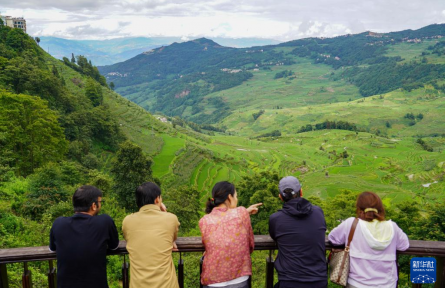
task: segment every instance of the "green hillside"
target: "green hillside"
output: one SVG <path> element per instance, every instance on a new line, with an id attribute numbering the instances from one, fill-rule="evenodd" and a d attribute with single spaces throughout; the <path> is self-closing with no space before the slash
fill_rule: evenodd
<path id="1" fill-rule="evenodd" d="M 258 216 L 252 220 L 254 232 L 267 234 L 267 217 L 279 208 L 276 183 L 284 175 L 297 175 L 303 183 L 305 197 L 324 207 L 329 230 L 337 225 L 337 221 L 353 215 L 356 193 L 366 190 L 378 192 L 388 209 L 388 214 L 414 239 L 444 240 L 445 230 L 437 227 L 436 215 L 443 210 L 445 164 L 444 113 L 444 87 L 441 39 L 424 39 L 421 44 L 405 42 L 405 37 L 431 37 L 440 26 L 397 34 L 396 43 L 356 56 L 346 53 L 341 56 L 354 65 L 342 68 L 313 56 L 300 54 L 304 41 L 323 41 L 319 39 L 290 42 L 285 45 L 241 50 L 226 48 L 205 39 L 169 46 L 123 64 L 128 69 L 136 68 L 135 62 L 150 64 L 148 73 L 135 70 L 134 87 L 126 86 L 125 77 L 116 82 L 119 91 L 135 91 L 125 95 L 132 100 L 139 99 L 143 107 L 158 108 L 200 123 L 213 122 L 215 126 L 195 124 L 176 117 L 154 116 L 141 107 L 111 90 L 96 68 L 83 55 L 73 63 L 67 59 L 60 61 L 50 56 L 22 31 L 0 26 L 0 248 L 47 245 L 49 229 L 55 218 L 72 214 L 70 196 L 79 185 L 90 184 L 101 188 L 107 201 L 102 210 L 113 217 L 120 232 L 123 218 L 134 209 L 133 189 L 143 181 L 160 182 L 167 207 L 181 219 L 181 236 L 198 235 L 197 224 L 204 204 L 213 185 L 222 179 L 236 183 L 242 206 L 261 201 L 265 204 Z M 119 287 L 121 261 L 119 257 L 108 257 L 108 274 L 110 287 Z M 35 287 L 43 287 L 46 280 L 47 263 L 32 263 Z M 388 63 L 381 75 L 400 70 L 398 82 L 380 82 L 376 66 Z M 392 90 L 367 97 L 368 87 L 361 81 L 363 77 L 378 81 L 380 91 Z M 21 280 L 22 266 L 12 265 L 7 269 L 10 282 L 17 286 Z M 265 254 L 253 254 L 254 269 L 260 272 Z M 363 34 L 352 40 L 339 46 L 357 45 L 369 38 Z M 258 272 L 253 280 L 255 287 L 262 287 L 265 276 Z M 197 287 L 197 278 L 188 280 L 187 287 Z M 402 220 L 410 217 L 420 220 L 408 225 Z M 314 52 L 329 45 L 313 43 Z M 177 54 L 171 67 L 169 51 Z M 185 260 L 198 262 L 194 254 Z M 237 66 L 242 70 L 231 74 Z"/>
<path id="2" fill-rule="evenodd" d="M 432 25 L 415 31 L 410 30 L 385 34 L 365 33 L 326 39 L 317 38 L 292 41 L 275 46 L 257 47 L 249 52 L 224 47 L 205 39 L 164 47 L 117 65 L 99 68 L 104 73 L 121 69 L 154 77 L 144 84 L 144 78 L 135 76 L 130 80 L 116 76 L 118 91 L 145 108 L 157 107 L 160 103 L 169 103 L 167 115 L 178 115 L 199 123 L 220 121 L 216 125 L 225 129 L 226 133 L 213 136 L 195 133 L 178 126 L 171 126 L 170 135 L 160 135 L 165 146 L 154 157 L 153 172 L 167 185 L 188 183 L 204 193 L 216 182 L 222 179 L 237 181 L 244 176 L 270 170 L 278 171 L 280 175 L 300 175 L 304 182 L 323 183 L 323 187 L 308 188 L 307 193 L 325 198 L 336 195 L 343 189 L 358 191 L 372 189 L 396 201 L 416 196 L 419 190 L 435 191 L 427 195 L 431 200 L 444 191 L 442 169 L 445 123 L 443 119 L 443 86 L 445 82 L 440 52 L 444 25 Z M 163 93 L 173 83 L 175 91 L 196 85 L 208 88 L 210 79 L 203 74 L 192 83 L 180 82 L 186 77 L 169 79 L 169 75 L 199 71 L 214 71 L 223 67 L 240 68 L 252 75 L 243 82 L 219 91 L 211 91 L 215 86 L 199 93 L 175 97 Z M 381 82 L 379 90 L 394 89 L 371 97 L 363 97 L 367 89 L 359 81 L 360 77 L 372 77 L 368 80 L 380 81 L 374 70 L 384 64 L 393 68 L 397 76 L 405 76 L 396 69 L 408 70 L 415 66 L 414 72 L 406 75 L 411 81 L 401 80 L 399 84 Z M 327 121 L 342 121 L 354 126 L 353 131 L 333 130 L 310 131 Z M 281 137 L 261 137 L 278 130 Z M 387 163 L 404 169 L 383 168 Z M 153 90 L 161 82 L 165 90 Z M 153 74 L 161 69 L 165 72 L 160 77 Z M 425 190 L 422 185 L 438 181 Z M 266 62 L 267 57 L 275 57 L 275 62 Z M 345 151 L 349 153 L 344 159 L 340 154 Z M 419 138 L 424 140 L 424 145 L 417 144 Z M 138 126 L 136 118 L 130 126 Z M 171 136 L 171 131 L 178 133 L 176 138 Z M 368 47 L 360 52 L 362 46 Z"/>
<path id="3" fill-rule="evenodd" d="M 361 97 L 357 87 L 335 76 L 341 72 L 332 68 L 328 64 L 314 63 L 309 59 L 285 53 L 294 51 L 286 47 L 276 47 L 273 53 L 287 59 L 288 63 L 253 72 L 249 80 L 237 86 L 208 94 L 198 106 L 217 102 L 211 99 L 223 99 L 224 105 L 236 111 L 230 114 L 218 125 L 227 127 L 226 133 L 212 132 L 198 133 L 189 125 L 174 125 L 162 122 L 135 104 L 121 97 L 109 89 L 88 82 L 87 70 L 81 68 L 71 69 L 72 65 L 54 59 L 30 42 L 36 51 L 41 71 L 51 71 L 54 81 L 60 81 L 64 97 L 55 95 L 49 107 L 60 113 L 59 121 L 68 142 L 63 156 L 88 168 L 88 161 L 94 158 L 95 166 L 103 173 L 108 174 L 113 165 L 112 160 L 118 144 L 128 139 L 140 146 L 145 154 L 151 157 L 153 176 L 159 178 L 165 188 L 187 185 L 194 186 L 201 192 L 201 201 L 215 182 L 226 179 L 236 182 L 247 176 L 263 171 L 276 171 L 281 175 L 291 174 L 298 175 L 307 183 L 325 183 L 322 187 L 307 188 L 306 193 L 324 198 L 335 195 L 344 189 L 361 190 L 372 189 L 392 199 L 402 199 L 408 195 L 416 195 L 423 184 L 433 183 L 427 191 L 436 191 L 425 196 L 431 200 L 443 191 L 443 116 L 443 94 L 440 79 L 409 92 L 402 88 L 388 93 L 366 98 Z M 334 130 L 309 131 L 326 121 L 343 121 L 355 125 L 354 131 Z M 203 47 L 219 50 L 224 55 L 232 50 L 203 39 L 189 44 L 191 55 Z M 401 58 L 416 54 L 406 47 L 406 41 L 391 46 L 385 53 L 399 53 Z M 5 54 L 4 76 L 9 74 L 8 61 L 19 61 L 11 55 Z M 14 92 L 24 92 L 49 97 L 46 93 L 19 87 Z M 91 87 L 101 90 L 102 100 L 95 104 Z M 263 137 L 261 136 L 278 129 L 282 137 Z M 404 168 L 387 171 L 381 167 L 389 164 Z M 201 115 L 215 114 L 219 107 L 214 107 Z M 349 182 L 340 179 L 341 175 L 358 180 Z M 192 69 L 184 63 L 174 69 Z M 417 51 L 434 50 L 429 44 Z M 260 109 L 264 111 L 256 120 L 253 116 Z M 9 89 L 7 77 L 3 84 Z M 409 61 L 416 61 L 415 55 Z"/>
<path id="4" fill-rule="evenodd" d="M 445 65 L 442 59 L 445 24 L 428 26 L 414 31 L 410 30 L 381 34 L 369 32 L 332 38 L 311 38 L 292 41 L 280 44 L 242 49 L 224 47 L 204 38 L 155 49 L 124 62 L 99 68 L 102 74 L 115 84 L 120 94 L 152 112 L 161 112 L 166 115 L 181 117 L 197 123 L 217 123 L 228 116 L 247 109 L 270 109 L 274 107 L 289 108 L 354 100 L 363 97 L 387 93 L 400 88 L 408 91 L 430 85 L 436 90 L 444 92 Z"/>

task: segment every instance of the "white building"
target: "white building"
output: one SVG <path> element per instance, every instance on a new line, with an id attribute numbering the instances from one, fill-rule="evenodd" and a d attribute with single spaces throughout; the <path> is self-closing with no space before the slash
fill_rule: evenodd
<path id="1" fill-rule="evenodd" d="M 16 17 L 6 16 L 0 15 L 1 20 L 3 21 L 4 25 L 13 28 L 17 28 L 22 29 L 26 34 L 26 20 L 22 17 Z"/>

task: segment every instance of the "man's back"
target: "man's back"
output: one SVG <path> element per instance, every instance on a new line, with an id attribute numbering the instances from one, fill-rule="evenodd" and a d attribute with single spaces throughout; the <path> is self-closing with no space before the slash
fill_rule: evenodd
<path id="1" fill-rule="evenodd" d="M 142 207 L 139 212 L 129 215 L 124 219 L 122 229 L 127 243 L 127 247 L 130 257 L 130 287 L 134 288 L 141 287 L 174 288 L 178 287 L 176 273 L 171 254 L 177 231 L 179 224 L 177 217 L 173 214 L 166 212 L 162 212 L 157 205 L 151 204 Z"/>
<path id="2" fill-rule="evenodd" d="M 86 288 L 90 287 L 103 288 L 108 288 L 106 273 L 106 257 L 107 249 L 116 249 L 119 243 L 118 234 L 113 220 L 107 215 L 92 216 L 87 214 L 77 213 L 70 217 L 59 217 L 53 224 L 50 235 L 50 249 L 57 252 L 57 286 L 61 288 L 81 287 Z"/>
<path id="3" fill-rule="evenodd" d="M 325 280 L 327 277 L 325 251 L 325 239 L 326 225 L 322 209 L 313 205 L 304 198 L 296 198 L 290 200 L 284 204 L 282 209 L 270 216 L 269 227 L 269 231 L 271 236 L 277 243 L 279 251 L 275 264 L 278 275 L 280 281 L 314 282 Z"/>

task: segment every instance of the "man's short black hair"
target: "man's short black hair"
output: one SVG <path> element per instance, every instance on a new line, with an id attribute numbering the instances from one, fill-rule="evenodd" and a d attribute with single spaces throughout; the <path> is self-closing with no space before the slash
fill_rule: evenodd
<path id="1" fill-rule="evenodd" d="M 103 196 L 103 194 L 101 190 L 96 187 L 88 185 L 84 185 L 84 186 L 79 187 L 75 192 L 73 196 L 73 202 L 74 212 L 88 212 L 92 204 L 95 203 L 98 205 L 98 198 Z"/>
<path id="2" fill-rule="evenodd" d="M 149 204 L 153 204 L 155 203 L 155 199 L 161 195 L 161 190 L 159 186 L 154 183 L 150 182 L 146 182 L 141 185 L 137 188 L 135 193 L 136 197 L 136 203 L 139 209 L 140 208 Z"/>

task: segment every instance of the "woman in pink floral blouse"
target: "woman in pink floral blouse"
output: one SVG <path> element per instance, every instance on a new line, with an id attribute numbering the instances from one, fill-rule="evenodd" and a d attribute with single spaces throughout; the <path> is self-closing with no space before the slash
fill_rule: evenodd
<path id="1" fill-rule="evenodd" d="M 248 280 L 251 273 L 251 260 L 250 255 L 253 251 L 254 247 L 254 238 L 249 215 L 258 213 L 258 208 L 262 203 L 255 204 L 246 209 L 243 207 L 237 207 L 237 193 L 233 184 L 225 181 L 216 184 L 212 190 L 212 198 L 207 202 L 206 215 L 200 220 L 199 224 L 202 236 L 202 241 L 206 250 L 203 264 L 203 268 L 201 276 L 201 283 L 207 287 L 243 288 L 248 287 Z"/>

